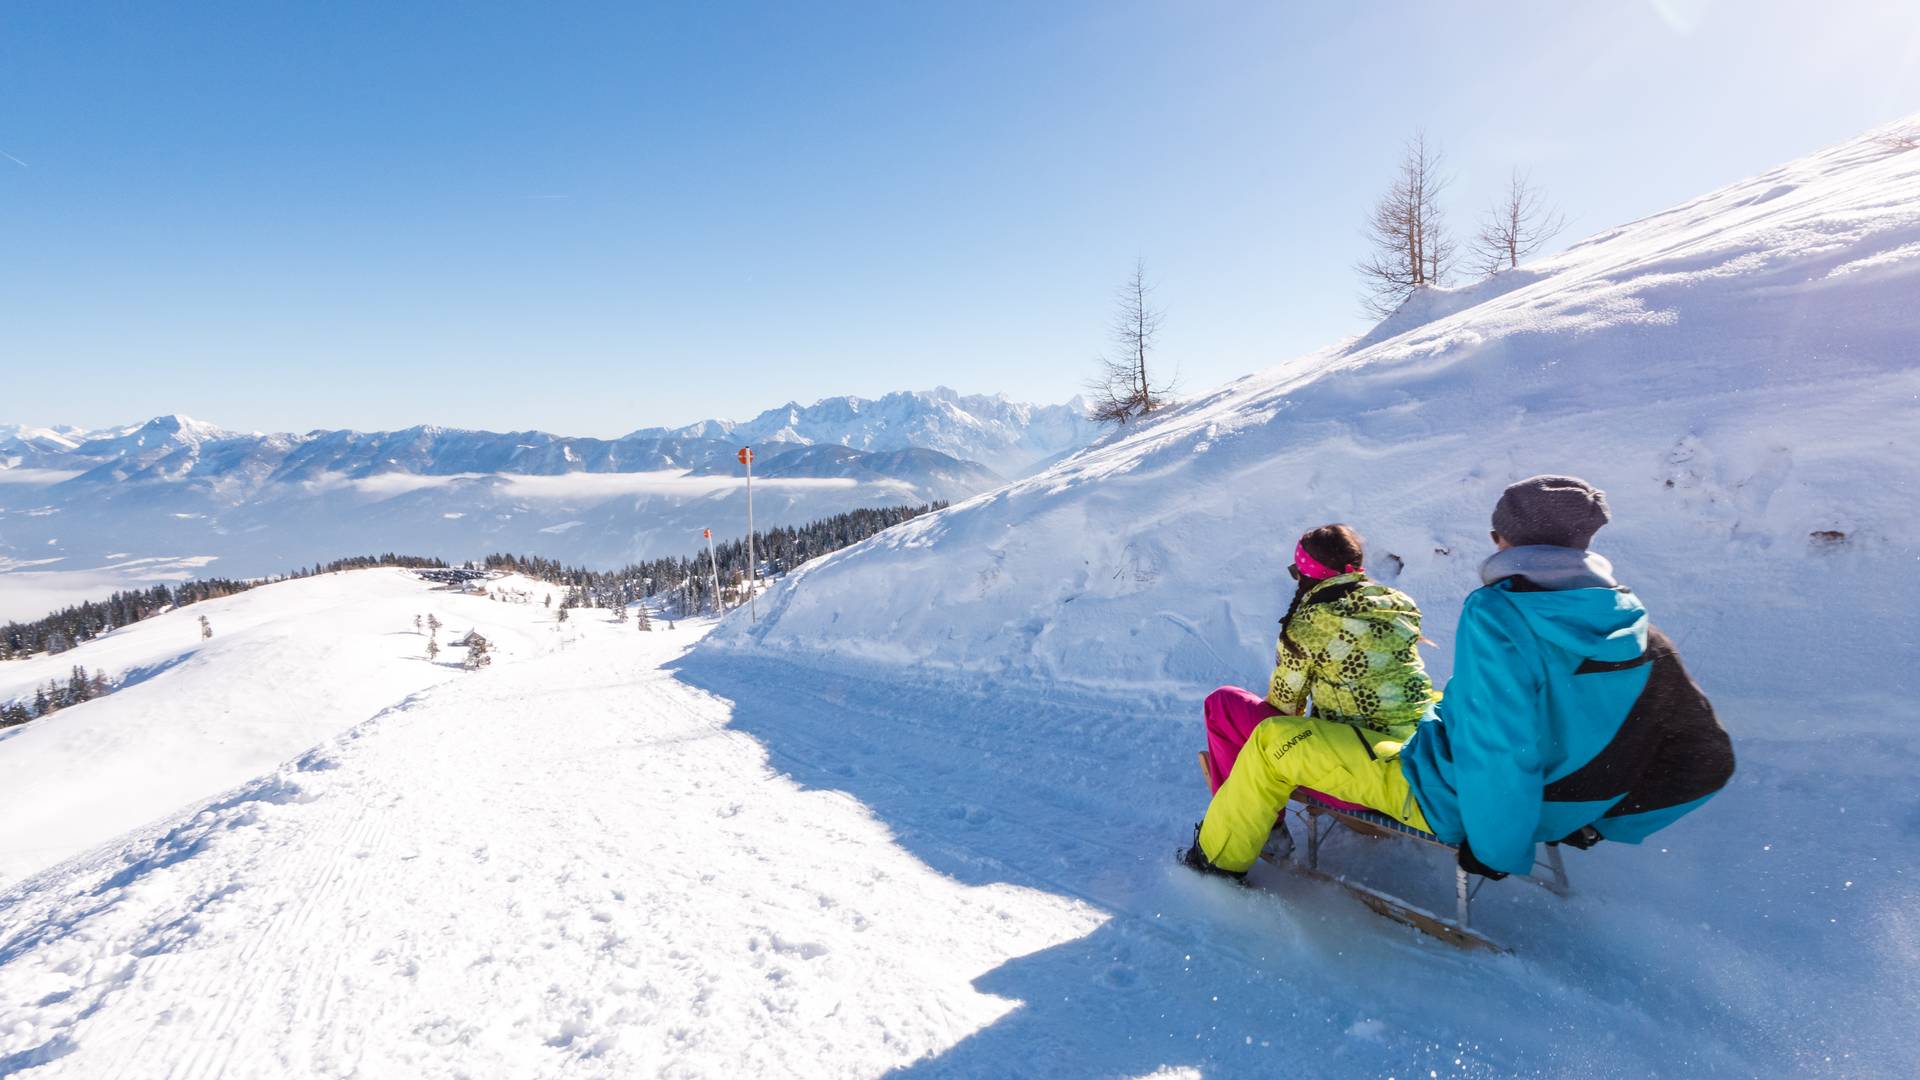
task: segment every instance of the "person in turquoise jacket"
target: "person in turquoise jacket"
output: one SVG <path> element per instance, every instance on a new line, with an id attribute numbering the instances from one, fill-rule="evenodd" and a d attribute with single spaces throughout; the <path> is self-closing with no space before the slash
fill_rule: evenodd
<path id="1" fill-rule="evenodd" d="M 1574 477 L 1535 476 L 1507 488 L 1492 516 L 1496 552 L 1482 567 L 1483 586 L 1466 599 L 1457 631 L 1454 671 L 1442 698 L 1405 743 L 1356 741 L 1304 718 L 1278 717 L 1262 722 L 1216 796 L 1184 861 L 1196 869 L 1239 876 L 1255 861 L 1277 813 L 1298 785 L 1367 806 L 1457 846 L 1461 868 L 1493 878 L 1530 871 L 1537 841 L 1588 847 L 1603 839 L 1636 843 L 1704 803 L 1731 778 L 1732 746 L 1703 693 L 1687 674 L 1669 640 L 1651 625 L 1641 600 L 1615 581 L 1609 561 L 1586 548 L 1610 514 L 1603 492 Z"/>

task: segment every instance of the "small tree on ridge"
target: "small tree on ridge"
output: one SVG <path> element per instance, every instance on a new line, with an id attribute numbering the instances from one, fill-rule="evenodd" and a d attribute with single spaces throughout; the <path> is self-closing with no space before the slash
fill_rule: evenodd
<path id="1" fill-rule="evenodd" d="M 1173 388 L 1172 383 L 1155 383 L 1149 373 L 1148 360 L 1164 321 L 1164 312 L 1151 306 L 1152 287 L 1146 283 L 1143 260 L 1136 259 L 1133 273 L 1117 294 L 1118 307 L 1110 333 L 1119 350 L 1113 357 L 1101 357 L 1101 373 L 1087 385 L 1093 397 L 1092 417 L 1097 421 L 1123 424 L 1164 405 Z"/>

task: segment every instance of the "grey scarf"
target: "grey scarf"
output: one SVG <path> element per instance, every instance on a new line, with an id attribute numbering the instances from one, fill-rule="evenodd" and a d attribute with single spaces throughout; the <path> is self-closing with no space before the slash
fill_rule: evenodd
<path id="1" fill-rule="evenodd" d="M 1618 588 L 1611 564 L 1606 558 L 1589 550 L 1547 545 L 1526 545 L 1513 547 L 1497 552 L 1482 564 L 1480 572 L 1483 583 L 1489 585 L 1512 576 L 1522 576 L 1539 588 L 1554 591 L 1583 588 Z"/>

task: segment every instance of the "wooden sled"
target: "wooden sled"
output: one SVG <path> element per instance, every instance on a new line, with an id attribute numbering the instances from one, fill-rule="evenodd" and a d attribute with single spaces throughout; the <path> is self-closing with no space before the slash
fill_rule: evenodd
<path id="1" fill-rule="evenodd" d="M 1271 861 L 1309 877 L 1337 886 L 1378 914 L 1457 947 L 1503 953 L 1509 950 L 1471 928 L 1471 903 L 1486 880 L 1454 866 L 1456 911 L 1452 920 L 1365 885 L 1322 870 L 1317 866 L 1321 845 L 1336 828 L 1343 827 L 1360 835 L 1388 839 L 1404 839 L 1436 847 L 1457 856 L 1457 848 L 1388 816 L 1368 809 L 1353 810 L 1328 804 L 1298 788 L 1287 811 L 1296 815 L 1306 828 L 1304 861 L 1291 857 Z M 1531 883 L 1563 898 L 1570 895 L 1570 886 L 1558 845 L 1538 844 L 1533 874 L 1511 879 Z M 1211 755 L 1203 750 L 1197 755 L 1210 790 L 1214 787 L 1215 775 Z"/>

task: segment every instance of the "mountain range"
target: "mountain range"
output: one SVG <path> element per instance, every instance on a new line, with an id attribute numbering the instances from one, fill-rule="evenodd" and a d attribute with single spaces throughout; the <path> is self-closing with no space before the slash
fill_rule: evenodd
<path id="1" fill-rule="evenodd" d="M 210 572 L 252 576 L 365 550 L 395 550 L 460 558 L 497 550 L 531 552 L 597 566 L 693 549 L 704 527 L 728 537 L 746 529 L 745 475 L 734 455 L 743 443 L 756 446 L 754 509 L 757 526 L 795 524 L 855 507 L 965 499 L 1078 450 L 1097 434 L 1078 403 L 1041 407 L 943 389 L 868 399 L 841 397 L 771 410 L 747 422 L 709 420 L 677 429 L 645 429 L 617 439 L 571 437 L 538 431 L 494 432 L 419 426 L 396 431 L 317 430 L 302 434 L 231 431 L 178 414 L 117 428 L 0 426 L 0 569 L 60 571 L 126 558 L 213 556 Z"/>
<path id="2" fill-rule="evenodd" d="M 1004 395 L 964 395 L 943 386 L 927 391 L 891 393 L 875 400 L 846 396 L 824 399 L 806 407 L 795 401 L 764 412 L 749 421 L 708 420 L 678 428 L 647 428 L 634 432 L 629 438 L 718 438 L 753 443 L 834 444 L 862 450 L 929 449 L 982 464 L 1009 478 L 1025 476 L 1092 442 L 1099 435 L 1098 424 L 1088 417 L 1088 405 L 1080 396 L 1060 405 L 1042 406 L 1013 402 Z"/>

